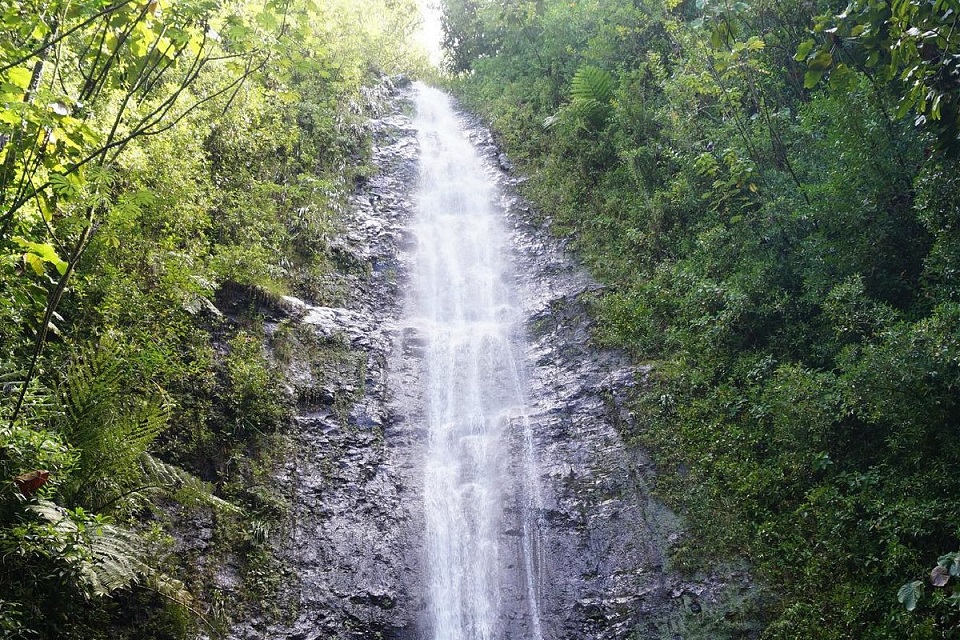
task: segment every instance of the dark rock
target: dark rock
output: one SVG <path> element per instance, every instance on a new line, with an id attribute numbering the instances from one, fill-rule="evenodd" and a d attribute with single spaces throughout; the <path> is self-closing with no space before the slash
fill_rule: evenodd
<path id="1" fill-rule="evenodd" d="M 279 540 L 281 554 L 293 577 L 279 597 L 295 615 L 283 623 L 250 611 L 248 620 L 232 629 L 229 638 L 267 640 L 374 638 L 413 639 L 423 590 L 419 579 L 418 544 L 422 527 L 416 502 L 399 494 L 417 483 L 417 467 L 410 461 L 416 437 L 401 419 L 389 422 L 390 436 L 385 435 L 389 399 L 385 363 L 401 351 L 395 327 L 402 301 L 395 283 L 404 280 L 407 262 L 400 248 L 413 207 L 409 194 L 415 183 L 418 145 L 408 118 L 403 115 L 403 95 L 391 102 L 391 111 L 373 123 L 373 137 L 377 142 L 371 162 L 383 170 L 359 186 L 344 224 L 348 232 L 336 241 L 335 256 L 348 273 L 349 307 L 318 307 L 293 297 L 267 298 L 236 287 L 226 288 L 219 299 L 228 310 L 253 300 L 268 317 L 292 317 L 323 339 L 343 342 L 354 352 L 367 356 L 362 390 L 353 379 L 340 380 L 331 371 L 322 385 L 295 354 L 288 368 L 288 384 L 298 389 L 304 414 L 293 421 L 296 456 L 274 475 L 281 491 L 292 496 L 293 507 Z"/>
<path id="2" fill-rule="evenodd" d="M 226 281 L 220 285 L 215 294 L 215 303 L 218 310 L 229 317 L 234 318 L 242 313 L 252 311 L 261 315 L 268 321 L 278 321 L 295 315 L 299 309 L 289 303 L 287 299 L 255 285 L 242 284 L 231 281 Z"/>
<path id="3" fill-rule="evenodd" d="M 345 223 L 348 233 L 336 245 L 349 269 L 349 307 L 318 307 L 286 297 L 276 310 L 295 318 L 324 338 L 339 339 L 368 357 L 363 389 L 353 388 L 353 381 L 320 386 L 292 364 L 289 377 L 317 398 L 295 422 L 297 456 L 276 475 L 283 489 L 293 496 L 294 503 L 281 551 L 296 579 L 286 586 L 284 597 L 296 614 L 290 623 L 253 619 L 233 629 L 230 638 L 268 640 L 374 638 L 418 640 L 429 635 L 423 624 L 426 587 L 420 572 L 423 531 L 421 455 L 425 432 L 422 359 L 427 344 L 416 326 L 403 324 L 409 302 L 405 289 L 417 240 L 407 228 L 414 209 L 412 194 L 417 178 L 417 140 L 403 106 L 404 92 L 373 125 L 373 164 L 381 170 L 361 185 Z M 648 370 L 632 366 L 623 354 L 595 349 L 591 344 L 592 323 L 585 298 L 600 289 L 543 228 L 551 224 L 514 193 L 521 178 L 512 178 L 513 165 L 474 118 L 463 116 L 468 135 L 483 152 L 489 171 L 502 191 L 507 227 L 515 250 L 512 276 L 526 334 L 517 338 L 526 374 L 528 403 L 523 417 L 531 427 L 542 505 L 536 513 L 538 598 L 545 640 L 638 640 L 659 638 L 679 607 L 670 595 L 694 594 L 685 604 L 690 611 L 716 603 L 728 583 L 718 579 L 687 583 L 664 569 L 667 549 L 681 537 L 678 520 L 649 494 L 652 466 L 645 454 L 627 448 L 622 436 L 633 420 L 627 401 L 631 388 L 643 384 Z M 501 593 L 505 620 L 500 637 L 533 638 L 520 547 L 523 536 L 524 490 L 517 488 L 529 472 L 512 456 L 501 533 L 506 579 Z M 510 417 L 510 449 L 523 447 L 519 417 Z"/>

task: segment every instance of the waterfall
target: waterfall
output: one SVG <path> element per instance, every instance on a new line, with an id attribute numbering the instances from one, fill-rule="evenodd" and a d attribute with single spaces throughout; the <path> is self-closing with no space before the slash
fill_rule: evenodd
<path id="1" fill-rule="evenodd" d="M 434 89 L 418 85 L 415 123 L 421 148 L 420 177 L 414 233 L 417 240 L 416 266 L 413 276 L 418 317 L 413 319 L 426 339 L 426 414 L 428 436 L 424 479 L 426 563 L 430 636 L 434 640 L 493 640 L 506 634 L 504 594 L 509 585 L 522 605 L 523 628 L 529 640 L 542 640 L 539 606 L 539 576 L 537 516 L 541 506 L 530 421 L 527 416 L 522 368 L 518 351 L 519 319 L 510 273 L 509 240 L 503 225 L 497 190 L 476 149 L 466 137 L 448 96 Z M 519 528 L 519 544 L 503 532 L 510 526 Z M 508 516 L 506 504 L 518 506 Z"/>

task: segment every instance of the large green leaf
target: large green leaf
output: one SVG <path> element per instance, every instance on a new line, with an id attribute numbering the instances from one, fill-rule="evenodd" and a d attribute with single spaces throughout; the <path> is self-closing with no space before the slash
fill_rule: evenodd
<path id="1" fill-rule="evenodd" d="M 916 607 L 917 603 L 923 592 L 923 583 L 920 581 L 913 581 L 902 585 L 898 592 L 897 597 L 898 601 L 902 604 L 907 611 L 913 611 Z"/>

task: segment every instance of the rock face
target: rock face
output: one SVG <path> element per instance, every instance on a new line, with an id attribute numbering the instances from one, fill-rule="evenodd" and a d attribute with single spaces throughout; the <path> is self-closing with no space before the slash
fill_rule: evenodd
<path id="1" fill-rule="evenodd" d="M 280 595 L 286 607 L 281 622 L 267 622 L 256 617 L 232 629 L 230 638 L 300 640 L 361 638 L 412 639 L 419 605 L 418 536 L 422 526 L 415 480 L 416 437 L 400 416 L 391 415 L 387 365 L 397 348 L 402 356 L 404 336 L 397 330 L 404 266 L 405 229 L 413 208 L 409 198 L 416 181 L 417 143 L 408 118 L 400 114 L 404 101 L 399 95 L 392 103 L 392 112 L 373 122 L 375 151 L 371 162 L 381 170 L 353 195 L 345 232 L 335 249 L 366 272 L 348 277 L 349 308 L 316 307 L 294 298 L 283 299 L 287 320 L 320 343 L 336 343 L 349 361 L 315 364 L 304 354 L 294 353 L 287 368 L 287 382 L 302 408 L 293 425 L 296 453 L 275 478 L 294 505 L 284 534 L 273 541 L 293 576 Z M 267 331 L 277 331 L 278 323 L 268 323 Z M 307 351 L 310 340 L 297 343 Z"/>
<path id="2" fill-rule="evenodd" d="M 375 150 L 372 163 L 381 170 L 357 192 L 340 250 L 369 267 L 366 275 L 353 276 L 350 308 L 318 308 L 292 298 L 285 300 L 293 317 L 322 340 L 338 340 L 362 361 L 360 380 L 325 378 L 295 358 L 289 368 L 289 384 L 306 398 L 304 412 L 296 418 L 297 455 L 278 473 L 277 482 L 294 497 L 289 529 L 278 543 L 294 576 L 283 599 L 292 604 L 283 624 L 253 619 L 232 630 L 231 638 L 292 640 L 378 638 L 408 640 L 430 637 L 423 617 L 425 585 L 421 565 L 424 520 L 421 495 L 423 446 L 422 335 L 403 323 L 413 243 L 406 229 L 414 211 L 418 144 L 408 116 L 410 87 L 394 97 L 392 113 L 374 122 Z M 491 180 L 499 185 L 506 222 L 514 243 L 513 275 L 525 320 L 524 366 L 543 510 L 537 517 L 539 596 L 545 640 L 576 640 L 674 637 L 672 622 L 683 609 L 699 611 L 698 601 L 714 602 L 725 585 L 719 580 L 687 584 L 664 567 L 667 542 L 678 530 L 677 518 L 649 496 L 649 462 L 623 444 L 617 425 L 632 418 L 623 403 L 632 386 L 644 383 L 645 369 L 631 366 L 621 354 L 597 350 L 590 345 L 591 322 L 580 298 L 598 287 L 566 253 L 561 243 L 533 224 L 529 207 L 516 194 L 518 180 L 509 174 L 513 166 L 481 125 L 465 116 L 464 127 L 484 157 Z M 505 638 L 532 637 L 517 611 L 524 594 L 518 581 L 504 586 Z M 519 544 L 515 521 L 520 504 L 505 504 L 503 545 Z M 509 445 L 516 451 L 525 446 L 518 428 Z"/>
<path id="3" fill-rule="evenodd" d="M 679 519 L 651 496 L 652 467 L 645 455 L 624 445 L 620 427 L 634 419 L 625 404 L 633 387 L 644 384 L 648 369 L 631 365 L 623 354 L 591 346 L 592 321 L 582 297 L 601 288 L 567 253 L 563 243 L 534 222 L 530 205 L 516 195 L 521 178 L 513 177 L 490 133 L 473 118 L 463 117 L 464 128 L 485 159 L 491 179 L 499 185 L 502 208 L 511 231 L 515 282 L 526 325 L 524 350 L 529 419 L 532 425 L 543 510 L 538 519 L 540 604 L 544 639 L 611 639 L 670 638 L 687 613 L 699 613 L 701 604 L 716 605 L 728 586 L 724 579 L 710 578 L 687 583 L 665 566 L 668 544 L 681 534 Z M 514 627 L 509 637 L 532 637 L 522 625 Z M 524 446 L 518 432 L 512 445 L 516 451 Z"/>

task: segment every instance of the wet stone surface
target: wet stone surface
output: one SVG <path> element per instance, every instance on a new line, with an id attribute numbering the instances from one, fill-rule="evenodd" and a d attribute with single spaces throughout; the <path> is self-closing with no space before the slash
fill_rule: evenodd
<path id="1" fill-rule="evenodd" d="M 338 339 L 364 359 L 362 383 L 319 381 L 315 371 L 294 359 L 288 370 L 288 384 L 301 391 L 313 388 L 313 400 L 295 421 L 296 455 L 275 477 L 294 505 L 287 530 L 273 539 L 293 575 L 281 599 L 290 604 L 284 624 L 252 618 L 236 627 L 229 636 L 237 640 L 391 639 L 411 640 L 429 637 L 424 628 L 422 461 L 425 437 L 422 391 L 424 336 L 403 320 L 410 312 L 409 278 L 415 242 L 408 229 L 415 207 L 418 143 L 408 115 L 411 88 L 395 94 L 390 111 L 374 123 L 375 146 L 372 164 L 380 169 L 352 198 L 352 212 L 338 250 L 367 266 L 366 275 L 350 276 L 350 308 L 319 308 L 289 297 L 284 311 L 322 339 Z M 531 207 L 515 194 L 521 178 L 510 176 L 513 166 L 478 121 L 464 116 L 463 127 L 482 155 L 491 180 L 498 184 L 507 228 L 513 240 L 513 271 L 523 326 L 518 342 L 524 366 L 542 508 L 536 519 L 539 543 L 536 566 L 543 635 L 546 640 L 617 640 L 674 637 L 669 622 L 684 610 L 718 601 L 728 582 L 717 577 L 689 583 L 665 569 L 667 546 L 681 535 L 677 519 L 649 495 L 651 465 L 644 455 L 625 446 L 616 426 L 632 419 L 624 404 L 631 386 L 644 384 L 647 371 L 631 365 L 622 354 L 595 349 L 590 345 L 591 321 L 581 298 L 599 287 L 555 240 L 533 222 Z M 523 609 L 523 568 L 517 564 L 502 589 L 503 638 L 531 638 Z M 505 549 L 520 546 L 520 497 L 505 505 L 501 543 Z M 515 460 L 521 460 L 522 430 L 518 420 L 510 435 Z M 525 472 L 514 467 L 513 482 L 520 482 Z"/>
<path id="2" fill-rule="evenodd" d="M 633 386 L 645 384 L 648 369 L 631 365 L 625 355 L 591 346 L 592 320 L 583 300 L 584 295 L 602 289 L 566 251 L 563 243 L 534 221 L 532 207 L 516 194 L 520 183 L 489 132 L 474 119 L 465 116 L 462 121 L 471 139 L 484 156 L 491 180 L 500 185 L 501 202 L 513 241 L 515 278 L 526 329 L 524 339 L 529 419 L 533 428 L 543 504 L 538 526 L 541 539 L 539 577 L 544 637 L 549 639 L 632 639 L 673 637 L 671 630 L 687 612 L 696 613 L 703 607 L 721 603 L 729 587 L 740 588 L 747 578 L 741 574 L 708 577 L 689 582 L 667 569 L 668 546 L 682 535 L 680 520 L 651 496 L 652 465 L 643 452 L 626 447 L 617 426 L 633 420 L 625 402 Z M 514 448 L 521 447 L 519 433 Z"/>
<path id="3" fill-rule="evenodd" d="M 282 623 L 254 616 L 233 628 L 229 636 L 237 640 L 298 640 L 363 638 L 404 639 L 414 637 L 414 625 L 419 607 L 418 540 L 422 526 L 418 514 L 420 498 L 412 481 L 417 478 L 410 461 L 416 452 L 416 439 L 403 420 L 391 415 L 387 364 L 396 350 L 403 360 L 402 336 L 397 329 L 406 259 L 401 248 L 408 244 L 405 230 L 413 211 L 411 193 L 416 181 L 418 144 L 408 118 L 401 113 L 407 103 L 400 91 L 391 99 L 389 112 L 373 122 L 374 152 L 371 162 L 381 171 L 367 180 L 352 198 L 345 233 L 337 242 L 336 251 L 364 269 L 346 278 L 350 303 L 344 308 L 318 307 L 292 297 L 284 298 L 279 319 L 294 323 L 299 331 L 309 331 L 321 342 L 335 342 L 359 361 L 346 375 L 336 369 L 324 371 L 294 352 L 287 367 L 287 385 L 300 400 L 301 412 L 292 425 L 295 454 L 274 476 L 281 491 L 292 497 L 292 511 L 283 533 L 271 536 L 291 576 L 280 593 Z M 276 330 L 277 323 L 268 323 L 267 330 Z"/>

